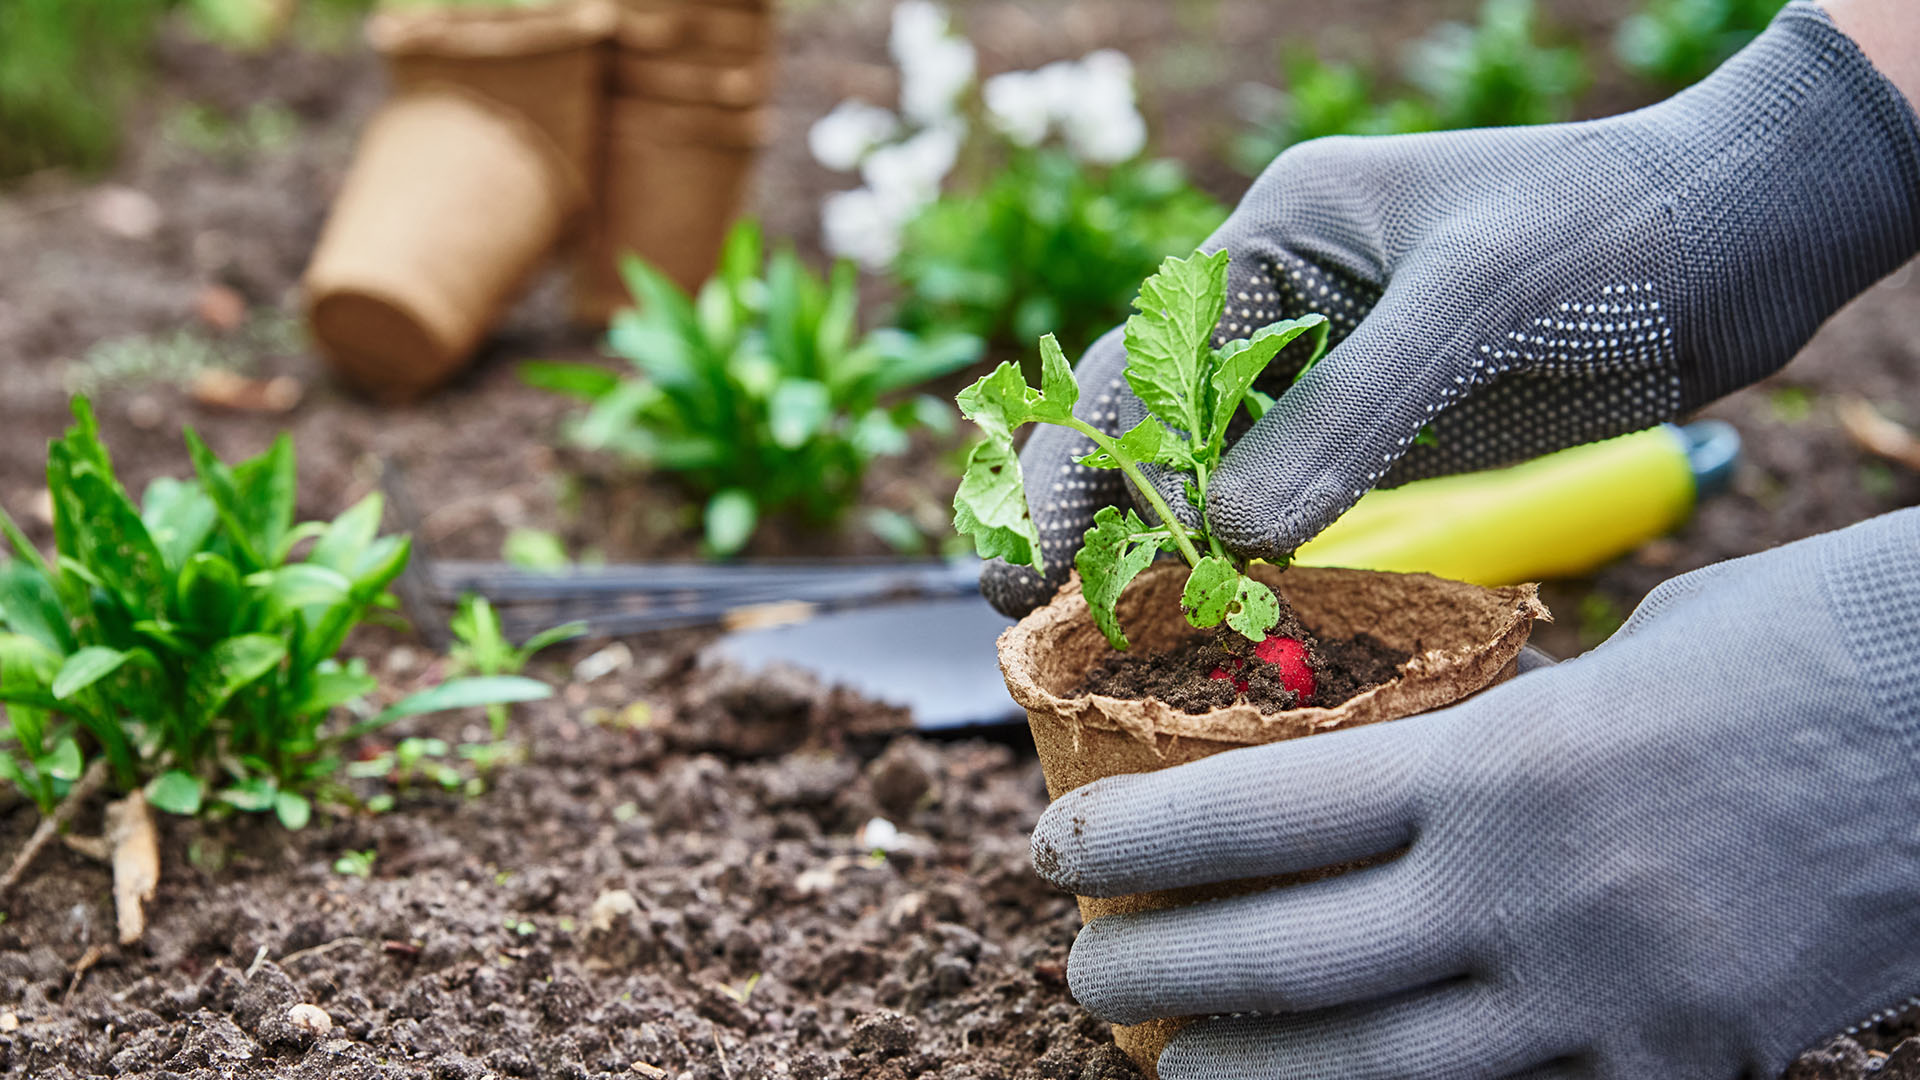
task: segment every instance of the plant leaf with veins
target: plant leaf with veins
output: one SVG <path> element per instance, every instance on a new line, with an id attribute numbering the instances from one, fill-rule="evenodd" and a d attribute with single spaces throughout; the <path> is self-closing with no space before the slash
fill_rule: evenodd
<path id="1" fill-rule="evenodd" d="M 1150 526 L 1131 509 L 1122 512 L 1118 507 L 1106 506 L 1096 514 L 1094 526 L 1088 531 L 1074 562 L 1081 576 L 1081 587 L 1095 621 L 1114 650 L 1126 650 L 1128 642 L 1117 616 L 1116 605 L 1126 586 L 1150 565 L 1158 552 L 1173 547 L 1173 542 L 1165 527 Z"/>
<path id="2" fill-rule="evenodd" d="M 1212 255 L 1197 254 L 1185 260 L 1169 257 L 1143 285 L 1135 304 L 1139 311 L 1125 323 L 1124 342 L 1128 357 L 1126 379 L 1148 409 L 1170 427 L 1189 434 L 1202 432 L 1205 388 L 1203 377 L 1211 352 L 1211 339 L 1225 306 L 1228 253 L 1223 250 Z"/>

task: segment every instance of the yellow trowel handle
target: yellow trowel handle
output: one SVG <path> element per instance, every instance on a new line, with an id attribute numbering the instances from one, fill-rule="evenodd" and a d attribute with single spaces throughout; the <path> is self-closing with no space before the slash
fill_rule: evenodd
<path id="1" fill-rule="evenodd" d="M 1689 515 L 1700 492 L 1723 484 L 1738 454 L 1739 436 L 1725 424 L 1706 420 L 1683 428 L 1669 425 L 1557 452 L 1517 466 L 1416 482 L 1397 488 L 1370 492 L 1319 536 L 1296 552 L 1295 563 L 1407 572 L 1421 571 L 1477 584 L 1496 585 L 1581 575 L 1676 527 Z"/>

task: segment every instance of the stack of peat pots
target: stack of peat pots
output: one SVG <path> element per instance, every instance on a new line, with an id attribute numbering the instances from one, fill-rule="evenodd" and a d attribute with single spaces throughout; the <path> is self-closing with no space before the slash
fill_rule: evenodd
<path id="1" fill-rule="evenodd" d="M 589 242 L 581 247 L 575 278 L 575 314 L 581 321 L 600 325 L 627 300 L 616 267 L 623 252 L 634 252 L 691 293 L 712 273 L 725 231 L 742 206 L 750 168 L 768 130 L 767 100 L 772 80 L 770 0 L 622 0 L 613 43 L 602 159 L 598 162 L 599 218 Z"/>
<path id="2" fill-rule="evenodd" d="M 772 30 L 765 0 L 555 0 L 530 6 L 434 5 L 379 12 L 368 21 L 368 37 L 389 63 L 393 96 L 370 121 L 303 280 L 308 324 L 326 361 L 345 382 L 386 401 L 414 399 L 456 375 L 525 281 L 559 249 L 574 253 L 574 315 L 599 326 L 628 301 L 616 261 L 630 251 L 650 261 L 691 292 L 710 274 L 727 227 L 740 210 L 754 154 L 764 138 Z"/>

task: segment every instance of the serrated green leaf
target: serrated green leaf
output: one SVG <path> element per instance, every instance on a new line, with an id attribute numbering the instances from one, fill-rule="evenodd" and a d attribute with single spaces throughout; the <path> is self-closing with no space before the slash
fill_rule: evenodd
<path id="1" fill-rule="evenodd" d="M 976 550 L 983 559 L 1000 558 L 1013 565 L 1032 565 L 1037 572 L 1045 573 L 1038 531 L 1029 510 L 1019 461 L 1010 444 L 989 437 L 973 446 L 954 500 L 954 528 L 960 534 L 973 537 Z"/>
<path id="2" fill-rule="evenodd" d="M 145 794 L 149 803 L 162 811 L 179 815 L 188 816 L 198 813 L 203 803 L 203 786 L 199 780 L 186 772 L 178 770 L 171 770 L 153 778 L 145 787 Z"/>
<path id="3" fill-rule="evenodd" d="M 1244 575 L 1229 560 L 1216 556 L 1207 556 L 1192 570 L 1182 595 L 1182 605 L 1191 624 L 1203 628 L 1217 626 L 1223 621 L 1255 642 L 1264 640 L 1267 630 L 1277 622 L 1279 614 L 1277 598 L 1267 586 Z"/>
<path id="4" fill-rule="evenodd" d="M 1042 404 L 1047 411 L 1042 419 L 1059 419 L 1070 413 L 1077 403 L 1080 391 L 1071 368 L 1055 336 L 1050 332 L 1041 337 L 1039 343 L 1042 365 L 1042 383 L 1041 390 Z"/>
<path id="5" fill-rule="evenodd" d="M 1194 469 L 1194 459 L 1186 440 L 1170 431 L 1154 417 L 1148 416 L 1117 441 L 1121 452 L 1134 463 L 1153 463 L 1189 470 Z M 1093 468 L 1114 469 L 1122 467 L 1120 460 L 1103 449 L 1097 449 L 1079 459 L 1079 463 Z"/>
<path id="6" fill-rule="evenodd" d="M 51 691 L 56 699 L 64 701 L 109 675 L 135 656 L 135 651 L 123 651 L 101 646 L 88 646 L 77 651 L 67 658 L 52 682 Z"/>
<path id="7" fill-rule="evenodd" d="M 1125 650 L 1129 644 L 1117 616 L 1116 606 L 1127 585 L 1151 564 L 1158 552 L 1174 547 L 1172 538 L 1163 527 L 1150 526 L 1133 511 L 1107 505 L 1096 514 L 1094 525 L 1086 533 L 1080 551 L 1076 554 L 1075 565 L 1080 574 L 1082 590 L 1096 624 L 1115 650 Z"/>
<path id="8" fill-rule="evenodd" d="M 1124 333 L 1127 381 L 1152 414 L 1174 429 L 1194 434 L 1203 430 L 1204 366 L 1211 353 L 1211 339 L 1225 306 L 1228 256 L 1224 250 L 1211 255 L 1196 254 L 1188 259 L 1168 257 L 1143 284 L 1135 304 L 1139 311 L 1128 319 Z"/>
<path id="9" fill-rule="evenodd" d="M 1231 341 L 1216 352 L 1210 382 L 1208 400 L 1209 414 L 1204 436 L 1210 460 L 1217 461 L 1228 425 L 1252 383 L 1282 349 L 1304 333 L 1316 331 L 1319 343 L 1310 359 L 1317 358 L 1326 341 L 1328 322 L 1323 315 L 1311 314 L 1301 318 L 1269 324 L 1254 333 L 1250 338 Z"/>

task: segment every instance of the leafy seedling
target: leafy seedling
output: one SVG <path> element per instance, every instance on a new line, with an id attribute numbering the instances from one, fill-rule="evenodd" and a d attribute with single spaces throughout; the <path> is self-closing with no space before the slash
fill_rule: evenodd
<path id="1" fill-rule="evenodd" d="M 571 622 L 538 632 L 517 648 L 506 639 L 496 610 L 484 597 L 470 594 L 463 597 L 450 625 L 455 641 L 449 655 L 455 672 L 491 676 L 519 675 L 533 655 L 548 647 L 584 635 L 588 628 L 585 622 Z M 505 738 L 508 719 L 507 705 L 495 703 L 487 708 L 492 737 L 496 742 Z"/>
<path id="2" fill-rule="evenodd" d="M 343 853 L 332 863 L 332 869 L 337 874 L 365 879 L 370 877 L 377 858 L 377 850 L 372 849 L 357 851 L 350 850 Z"/>
<path id="3" fill-rule="evenodd" d="M 1081 392 L 1068 362 L 1052 334 L 1040 338 L 1042 385 L 1035 390 L 1009 361 L 959 394 L 958 406 L 987 436 L 972 449 L 955 501 L 955 528 L 973 537 L 980 556 L 1046 569 L 1013 442 L 1014 431 L 1027 423 L 1049 423 L 1073 429 L 1093 442 L 1095 450 L 1079 460 L 1088 467 L 1121 470 L 1148 504 L 1156 520 L 1147 522 L 1134 509 L 1100 509 L 1074 562 L 1094 619 L 1115 650 L 1128 647 L 1115 607 L 1125 587 L 1163 551 L 1177 551 L 1192 569 L 1181 601 L 1190 624 L 1204 629 L 1224 624 L 1256 643 L 1264 643 L 1280 616 L 1280 600 L 1204 528 L 1183 525 L 1141 467 L 1151 465 L 1186 473 L 1188 495 L 1201 506 L 1224 451 L 1228 424 L 1249 396 L 1251 385 L 1283 348 L 1307 334 L 1311 364 L 1326 348 L 1328 324 L 1320 314 L 1277 322 L 1216 349 L 1211 339 L 1225 306 L 1229 256 L 1224 252 L 1169 259 L 1142 286 L 1124 333 L 1128 382 L 1150 414 L 1124 435 L 1111 436 L 1072 414 Z"/>

